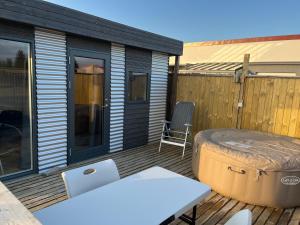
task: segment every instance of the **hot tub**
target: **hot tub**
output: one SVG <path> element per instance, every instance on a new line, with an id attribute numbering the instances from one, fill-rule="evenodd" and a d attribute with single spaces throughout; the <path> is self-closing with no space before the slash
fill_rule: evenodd
<path id="1" fill-rule="evenodd" d="M 225 196 L 232 198 L 251 204 L 280 208 L 284 208 L 300 206 L 300 140 L 283 136 L 271 135 L 266 133 L 247 130 L 231 129 L 212 129 L 199 132 L 195 137 L 193 151 L 193 173 L 199 180 L 211 186 L 213 190 Z"/>

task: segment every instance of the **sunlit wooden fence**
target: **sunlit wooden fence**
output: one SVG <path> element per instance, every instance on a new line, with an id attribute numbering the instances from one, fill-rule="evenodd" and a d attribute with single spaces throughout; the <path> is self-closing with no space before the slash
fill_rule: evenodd
<path id="1" fill-rule="evenodd" d="M 241 115 L 241 128 L 250 129 L 300 138 L 300 79 L 295 77 L 249 77 L 245 77 L 244 96 L 243 106 L 240 111 Z M 226 128 L 237 127 L 239 94 L 241 86 L 240 82 L 235 84 L 232 76 L 196 75 L 185 75 L 178 75 L 177 90 L 177 100 L 195 101 L 196 105 L 193 122 L 193 133 L 206 129 L 213 128 Z"/>

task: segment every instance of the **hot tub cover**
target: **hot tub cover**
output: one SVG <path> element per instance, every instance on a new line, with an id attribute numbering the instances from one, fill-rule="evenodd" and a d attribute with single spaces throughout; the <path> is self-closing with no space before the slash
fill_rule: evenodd
<path id="1" fill-rule="evenodd" d="M 214 151 L 231 158 L 244 164 L 265 171 L 300 171 L 300 140 L 288 137 L 269 134 L 261 132 L 247 130 L 229 129 L 212 129 L 200 132 L 195 136 L 194 148 L 194 152 L 199 150 L 198 146 L 203 144 L 207 145 L 214 144 L 214 148 L 210 148 L 211 151 Z M 208 141 L 204 143 L 205 139 Z"/>

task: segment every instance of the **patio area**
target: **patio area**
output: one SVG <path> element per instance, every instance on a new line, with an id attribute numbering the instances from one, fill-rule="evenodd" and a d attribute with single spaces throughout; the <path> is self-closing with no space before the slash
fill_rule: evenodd
<path id="1" fill-rule="evenodd" d="M 187 149 L 184 159 L 181 159 L 181 150 L 176 147 L 164 146 L 161 153 L 158 153 L 158 143 L 154 143 L 136 148 L 109 154 L 79 163 L 73 164 L 67 168 L 73 168 L 111 158 L 115 161 L 118 167 L 121 177 L 125 177 L 156 165 L 160 166 L 188 177 L 193 177 L 191 169 L 191 161 L 192 153 L 191 148 Z M 197 210 L 197 224 L 224 224 L 235 212 L 246 208 L 251 210 L 253 214 L 253 224 L 281 224 L 298 225 L 300 220 L 300 207 L 287 209 L 276 209 L 250 205 L 230 199 L 213 192 L 205 201 L 201 202 Z M 4 183 L 29 210 L 33 212 L 64 200 L 67 199 L 63 181 L 60 175 L 60 171 L 47 176 L 36 174 L 4 182 Z M 177 220 L 171 224 L 185 224 L 181 221 Z"/>

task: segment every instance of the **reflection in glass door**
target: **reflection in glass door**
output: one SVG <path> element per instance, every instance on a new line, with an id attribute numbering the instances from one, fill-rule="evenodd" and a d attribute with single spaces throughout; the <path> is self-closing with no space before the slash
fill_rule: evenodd
<path id="1" fill-rule="evenodd" d="M 73 119 L 74 123 L 73 128 L 73 136 L 72 157 L 77 159 L 71 161 L 78 161 L 101 153 L 101 147 L 104 147 L 105 138 L 104 122 L 106 109 L 105 100 L 105 61 L 104 59 L 79 56 L 73 56 Z"/>
<path id="2" fill-rule="evenodd" d="M 3 176 L 32 169 L 31 140 L 31 102 L 30 79 L 30 44 L 28 43 L 0 39 L 0 120 L 0 176 Z"/>

